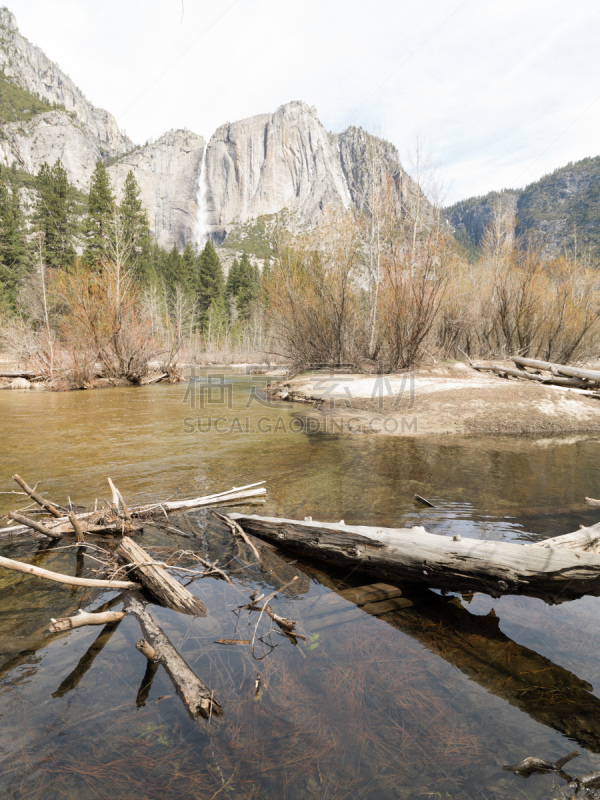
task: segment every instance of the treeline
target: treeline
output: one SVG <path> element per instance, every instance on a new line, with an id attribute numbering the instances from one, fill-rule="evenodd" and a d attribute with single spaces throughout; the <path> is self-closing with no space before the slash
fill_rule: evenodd
<path id="1" fill-rule="evenodd" d="M 43 164 L 24 192 L 19 189 L 19 175 L 11 169 L 0 172 L 0 309 L 4 344 L 42 375 L 54 378 L 61 376 L 78 386 L 90 382 L 96 374 L 138 382 L 146 376 L 150 359 L 158 359 L 166 371 L 172 371 L 183 346 L 188 359 L 200 359 L 207 349 L 231 348 L 257 344 L 257 324 L 253 317 L 260 290 L 260 272 L 246 254 L 232 263 L 227 279 L 213 244 L 208 240 L 201 250 L 189 243 L 181 254 L 175 246 L 169 253 L 153 241 L 135 177 L 130 170 L 118 203 L 104 163 L 98 161 L 87 198 L 70 186 L 64 166 L 58 161 L 53 165 Z"/>
<path id="2" fill-rule="evenodd" d="M 438 211 L 417 192 L 403 198 L 400 214 L 389 200 L 385 184 L 372 191 L 366 211 L 330 215 L 316 231 L 300 236 L 282 235 L 276 244 L 276 260 L 264 288 L 267 296 L 266 316 L 278 352 L 292 360 L 299 370 L 313 363 L 353 363 L 359 368 L 386 372 L 410 368 L 425 360 L 431 364 L 440 360 L 462 358 L 462 353 L 481 358 L 505 358 L 516 354 L 564 363 L 597 356 L 600 346 L 600 273 L 571 254 L 545 262 L 535 244 L 516 237 L 514 215 L 501 207 L 496 208 L 476 261 L 464 249 Z"/>

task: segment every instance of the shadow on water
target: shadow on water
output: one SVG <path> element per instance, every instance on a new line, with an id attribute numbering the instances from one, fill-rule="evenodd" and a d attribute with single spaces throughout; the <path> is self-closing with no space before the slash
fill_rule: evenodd
<path id="1" fill-rule="evenodd" d="M 233 586 L 211 577 L 191 582 L 190 589 L 209 607 L 210 616 L 196 620 L 153 605 L 152 612 L 170 640 L 224 706 L 223 720 L 191 721 L 163 668 L 152 670 L 134 646 L 141 633 L 137 621 L 129 616 L 109 630 L 83 628 L 56 635 L 47 634 L 48 620 L 79 608 L 121 607 L 113 594 L 87 593 L 19 574 L 0 575 L 0 794 L 12 800 L 74 798 L 243 798 L 267 800 L 384 800 L 396 798 L 552 798 L 554 776 L 518 777 L 500 769 L 529 755 L 555 759 L 577 746 L 585 751 L 571 768 L 577 775 L 600 767 L 598 598 L 586 598 L 552 607 L 530 597 L 442 596 L 429 590 L 409 595 L 414 606 L 373 618 L 338 595 L 341 589 L 368 583 L 369 579 L 314 569 L 261 544 L 259 565 L 209 513 L 188 513 L 172 523 L 195 538 L 177 537 L 149 527 L 139 541 L 166 559 L 173 548 L 198 551 L 231 574 Z M 179 386 L 47 397 L 0 398 L 8 443 L 0 455 L 7 491 L 11 473 L 18 471 L 56 498 L 84 503 L 101 494 L 106 474 L 111 476 L 130 500 L 199 494 L 266 478 L 269 498 L 260 513 L 392 526 L 422 524 L 432 531 L 484 538 L 537 540 L 598 521 L 599 511 L 582 506 L 583 496 L 600 494 L 600 444 L 596 441 L 413 441 L 366 437 L 304 436 L 289 432 L 244 434 L 184 433 L 182 419 L 189 411 Z M 257 616 L 241 609 L 254 589 L 268 594 L 297 576 L 300 580 L 272 601 L 275 612 L 296 620 L 307 641 L 296 646 L 261 621 L 255 659 L 248 646 L 225 646 L 218 639 L 252 639 Z M 30 560 L 56 571 L 89 574 L 96 565 L 56 546 L 42 551 L 37 542 L 2 544 L 2 555 Z M 232 407 L 222 415 L 289 420 L 294 410 L 260 405 L 245 409 L 252 381 L 236 378 Z M 434 501 L 437 508 L 420 510 L 411 499 L 416 492 Z M 341 612 L 345 620 L 323 627 L 323 617 Z M 3 495 L 4 508 L 13 507 L 15 500 Z"/>

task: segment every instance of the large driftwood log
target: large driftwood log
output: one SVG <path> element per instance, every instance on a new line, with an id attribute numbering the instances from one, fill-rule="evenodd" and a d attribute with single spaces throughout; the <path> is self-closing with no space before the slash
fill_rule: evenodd
<path id="1" fill-rule="evenodd" d="M 203 603 L 186 589 L 161 566 L 142 548 L 130 538 L 125 535 L 117 551 L 118 555 L 145 588 L 164 605 L 178 611 L 199 616 L 206 616 L 207 610 Z"/>
<path id="2" fill-rule="evenodd" d="M 0 566 L 13 570 L 43 578 L 53 581 L 73 586 L 79 586 L 105 588 L 140 589 L 139 584 L 131 581 L 108 580 L 81 578 L 54 572 L 29 564 L 0 556 Z"/>
<path id="3" fill-rule="evenodd" d="M 356 569 L 382 578 L 411 583 L 424 583 L 429 586 L 452 590 L 472 589 L 496 596 L 504 594 L 525 594 L 540 597 L 549 602 L 557 602 L 588 594 L 600 594 L 600 556 L 586 552 L 574 551 L 568 546 L 562 547 L 558 536 L 548 547 L 501 542 L 446 537 L 428 533 L 422 528 L 396 529 L 313 522 L 231 514 L 247 532 L 302 555 L 342 567 Z M 592 528 L 577 532 L 583 541 L 589 539 Z"/>
<path id="4" fill-rule="evenodd" d="M 138 618 L 146 639 L 154 651 L 154 656 L 156 660 L 162 663 L 171 678 L 176 689 L 193 718 L 201 715 L 206 717 L 222 715 L 222 706 L 214 697 L 214 693 L 199 679 L 173 646 L 168 638 L 159 627 L 152 616 L 139 600 L 130 596 L 125 603 L 126 611 L 132 613 Z"/>
<path id="5" fill-rule="evenodd" d="M 600 522 L 590 527 L 583 527 L 574 532 L 551 538 L 542 541 L 530 546 L 549 548 L 556 547 L 570 549 L 575 551 L 600 554 Z"/>

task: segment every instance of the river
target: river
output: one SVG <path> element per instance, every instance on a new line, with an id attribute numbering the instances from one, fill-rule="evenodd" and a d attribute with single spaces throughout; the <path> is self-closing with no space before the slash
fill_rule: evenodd
<path id="1" fill-rule="evenodd" d="M 190 585 L 211 611 L 207 619 L 192 619 L 155 607 L 153 613 L 187 661 L 216 694 L 226 711 L 221 721 L 192 722 L 163 670 L 158 670 L 146 699 L 138 695 L 146 664 L 134 646 L 141 633 L 136 619 L 128 617 L 112 631 L 85 628 L 54 638 L 44 632 L 50 618 L 78 606 L 96 608 L 114 595 L 93 595 L 14 573 L 0 574 L 0 790 L 9 798 L 274 798 L 338 800 L 345 798 L 547 798 L 561 779 L 551 775 L 521 778 L 500 768 L 532 755 L 553 760 L 578 746 L 583 755 L 568 766 L 575 775 L 600 768 L 599 599 L 587 598 L 551 606 L 533 598 L 427 594 L 414 597 L 414 607 L 378 618 L 356 611 L 336 624 L 334 614 L 350 610 L 336 591 L 369 580 L 323 572 L 265 549 L 261 567 L 239 557 L 223 532 L 201 537 L 194 546 L 229 567 L 235 585 L 208 577 Z M 0 392 L 2 492 L 18 488 L 10 479 L 15 471 L 58 502 L 90 504 L 108 497 L 107 475 L 113 479 L 130 504 L 201 495 L 265 479 L 268 497 L 256 513 L 390 526 L 422 525 L 433 532 L 471 537 L 536 541 L 598 521 L 600 511 L 584 507 L 583 497 L 600 495 L 600 442 L 596 439 L 423 439 L 361 434 L 325 435 L 306 426 L 302 406 L 264 401 L 264 378 L 221 374 L 214 370 L 187 384 L 65 393 Z M 308 641 L 295 647 L 284 636 L 267 636 L 253 658 L 248 647 L 215 645 L 217 638 L 251 638 L 255 619 L 241 609 L 253 588 L 273 591 L 296 573 L 299 583 L 274 601 L 279 613 L 298 621 Z M 73 551 L 12 542 L 1 545 L 0 553 L 63 571 L 78 569 Z M 189 542 L 150 528 L 141 540 L 155 546 L 190 547 Z M 0 512 L 25 504 L 22 497 L 2 493 Z M 188 516 L 200 532 L 211 518 L 206 512 Z M 430 499 L 436 508 L 422 508 L 413 501 L 415 493 Z"/>

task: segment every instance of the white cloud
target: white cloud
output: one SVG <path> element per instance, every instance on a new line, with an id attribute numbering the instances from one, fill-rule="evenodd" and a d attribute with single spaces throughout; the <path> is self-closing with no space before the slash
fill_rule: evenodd
<path id="1" fill-rule="evenodd" d="M 315 105 L 326 128 L 336 130 L 353 123 L 379 132 L 396 143 L 404 160 L 416 130 L 432 141 L 445 174 L 452 184 L 451 199 L 524 184 L 569 161 L 599 153 L 596 134 L 600 120 L 600 64 L 596 50 L 600 32 L 600 4 L 575 0 L 567 5 L 557 0 L 429 0 L 397 2 L 390 0 L 287 0 L 182 0 L 168 0 L 6 0 L 24 34 L 65 69 L 93 102 L 110 110 L 134 141 L 143 142 L 173 127 L 187 127 L 208 137 L 221 123 L 273 110 L 280 104 L 296 98 Z"/>

